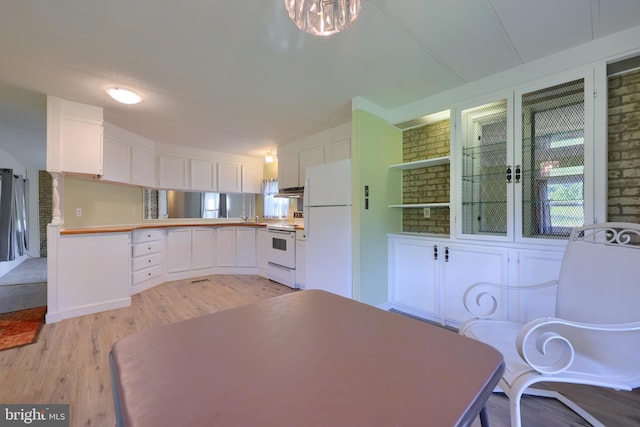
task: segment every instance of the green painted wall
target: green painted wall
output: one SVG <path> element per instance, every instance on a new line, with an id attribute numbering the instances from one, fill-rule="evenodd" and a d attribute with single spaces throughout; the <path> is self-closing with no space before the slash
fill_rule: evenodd
<path id="1" fill-rule="evenodd" d="M 143 208 L 141 187 L 100 182 L 92 180 L 64 177 L 64 228 L 111 225 L 136 224 L 142 222 L 142 212 Z M 76 208 L 82 209 L 82 216 L 76 216 Z"/>
<path id="2" fill-rule="evenodd" d="M 363 110 L 353 110 L 352 115 L 352 127 L 353 220 L 353 238 L 354 298 L 374 306 L 388 301 L 387 244 L 387 233 L 401 232 L 401 210 L 388 208 L 390 204 L 399 204 L 401 199 L 401 174 L 389 171 L 388 165 L 402 163 L 402 131 L 384 120 Z M 369 186 L 369 208 L 365 209 L 364 186 Z"/>

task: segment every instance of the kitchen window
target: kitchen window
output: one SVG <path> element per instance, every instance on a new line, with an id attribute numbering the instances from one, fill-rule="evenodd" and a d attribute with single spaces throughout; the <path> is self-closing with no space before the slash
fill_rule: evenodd
<path id="1" fill-rule="evenodd" d="M 279 190 L 278 185 L 278 179 L 265 179 L 263 182 L 264 215 L 265 218 L 284 218 L 288 217 L 289 209 L 289 199 L 285 198 L 275 197 Z"/>

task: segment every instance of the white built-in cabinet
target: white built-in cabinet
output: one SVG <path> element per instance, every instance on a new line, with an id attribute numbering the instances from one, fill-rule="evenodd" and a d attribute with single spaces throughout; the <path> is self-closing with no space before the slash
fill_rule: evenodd
<path id="1" fill-rule="evenodd" d="M 104 181 L 123 183 L 147 187 L 155 187 L 155 155 L 152 142 L 107 123 L 105 124 L 103 150 L 103 173 L 100 179 Z"/>
<path id="2" fill-rule="evenodd" d="M 218 184 L 216 163 L 210 160 L 190 159 L 191 185 L 191 189 L 193 190 L 209 192 L 215 192 L 218 188 Z"/>
<path id="3" fill-rule="evenodd" d="M 165 265 L 164 246 L 164 237 L 162 229 L 143 229 L 132 231 L 132 237 L 131 260 L 132 270 L 131 289 L 133 294 L 140 292 L 161 283 L 163 278 Z"/>
<path id="4" fill-rule="evenodd" d="M 243 164 L 241 167 L 241 189 L 243 193 L 261 193 L 262 191 L 263 168 L 258 165 L 251 165 Z"/>
<path id="5" fill-rule="evenodd" d="M 388 237 L 389 284 L 389 302 L 395 308 L 448 325 L 457 327 L 470 317 L 464 306 L 463 299 L 466 289 L 474 283 L 487 282 L 503 285 L 518 286 L 535 284 L 557 279 L 559 272 L 563 251 L 557 248 L 553 250 L 513 248 L 490 245 L 467 244 L 426 236 L 403 234 L 395 234 Z M 510 293 L 503 289 L 502 297 L 508 302 L 495 317 L 514 320 L 529 319 L 539 315 L 549 316 L 554 312 L 550 302 L 554 300 L 541 295 L 535 299 L 524 293 Z"/>
<path id="6" fill-rule="evenodd" d="M 181 227 L 179 228 L 172 228 L 167 231 L 167 274 L 179 273 L 210 268 L 214 268 L 216 255 L 216 237 L 215 230 L 210 227 Z"/>
<path id="7" fill-rule="evenodd" d="M 255 268 L 257 265 L 257 243 L 255 227 L 246 226 L 248 227 L 221 227 L 217 228 L 217 237 L 216 241 L 217 249 L 217 267 L 236 267 L 241 268 L 250 267 Z"/>
<path id="8" fill-rule="evenodd" d="M 256 231 L 254 227 L 236 227 L 236 267 L 256 267 L 257 263 L 257 252 Z"/>
<path id="9" fill-rule="evenodd" d="M 292 151 L 283 151 L 278 153 L 278 183 L 280 188 L 302 187 L 305 185 L 306 173 L 306 169 L 311 166 L 350 158 L 351 154 L 350 149 L 350 138 L 345 138 L 326 143 Z"/>
<path id="10" fill-rule="evenodd" d="M 268 232 L 266 228 L 259 228 L 256 232 L 256 255 L 257 259 L 258 274 L 262 277 L 268 278 L 268 270 L 267 272 L 269 258 L 268 253 L 270 249 L 271 240 L 269 237 Z"/>
<path id="11" fill-rule="evenodd" d="M 227 162 L 218 162 L 218 191 L 222 193 L 237 193 L 241 192 L 241 165 L 237 163 Z"/>
<path id="12" fill-rule="evenodd" d="M 158 155 L 158 183 L 160 188 L 174 190 L 189 190 L 188 164 L 189 160 L 187 158 L 170 155 Z"/>
<path id="13" fill-rule="evenodd" d="M 102 175 L 103 171 L 103 108 L 78 103 L 47 95 L 47 172 L 64 172 L 95 175 Z"/>
<path id="14" fill-rule="evenodd" d="M 123 307 L 130 305 L 131 260 L 130 245 L 130 232 L 106 233 L 71 235 L 60 236 L 58 241 L 57 260 L 57 271 L 55 275 L 55 287 L 50 288 L 48 319 L 72 317 Z"/>
<path id="15" fill-rule="evenodd" d="M 306 235 L 304 230 L 296 230 L 296 264 L 295 279 L 296 287 L 300 289 L 305 289 L 306 283 Z"/>

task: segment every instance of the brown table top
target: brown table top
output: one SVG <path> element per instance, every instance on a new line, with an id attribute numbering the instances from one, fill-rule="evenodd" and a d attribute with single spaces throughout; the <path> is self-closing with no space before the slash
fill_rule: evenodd
<path id="1" fill-rule="evenodd" d="M 254 304 L 151 329 L 122 339 L 113 346 L 111 360 L 118 419 L 126 426 L 401 426 L 449 426 L 470 424 L 491 393 L 504 369 L 502 355 L 491 347 L 441 328 L 322 291 L 308 290 L 270 299 Z"/>

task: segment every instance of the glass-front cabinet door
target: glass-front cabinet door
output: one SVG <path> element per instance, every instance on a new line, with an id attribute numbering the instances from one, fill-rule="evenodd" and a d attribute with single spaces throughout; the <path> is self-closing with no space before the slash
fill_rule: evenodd
<path id="1" fill-rule="evenodd" d="M 505 237 L 509 235 L 509 216 L 511 212 L 511 194 L 508 185 L 512 180 L 513 172 L 509 160 L 512 156 L 512 144 L 511 107 L 507 98 L 462 110 L 461 115 L 461 226 L 463 235 L 500 236 Z"/>
<path id="2" fill-rule="evenodd" d="M 521 94 L 519 131 L 521 152 L 521 166 L 516 164 L 516 169 L 521 168 L 522 181 L 518 196 L 521 207 L 521 216 L 517 230 L 520 237 L 529 238 L 558 239 L 567 237 L 572 227 L 583 225 L 585 221 L 584 191 L 585 177 L 585 79 L 579 79 L 539 90 Z"/>
<path id="3" fill-rule="evenodd" d="M 456 228 L 459 236 L 474 239 L 515 241 L 533 239 L 561 240 L 567 237 L 572 227 L 581 225 L 591 219 L 585 204 L 585 192 L 592 191 L 592 173 L 585 151 L 592 150 L 591 135 L 589 124 L 592 113 L 592 100 L 585 96 L 591 83 L 584 77 L 555 84 L 539 86 L 531 90 L 523 90 L 498 99 L 459 108 L 457 139 L 458 152 L 457 179 L 458 211 L 456 215 Z"/>

